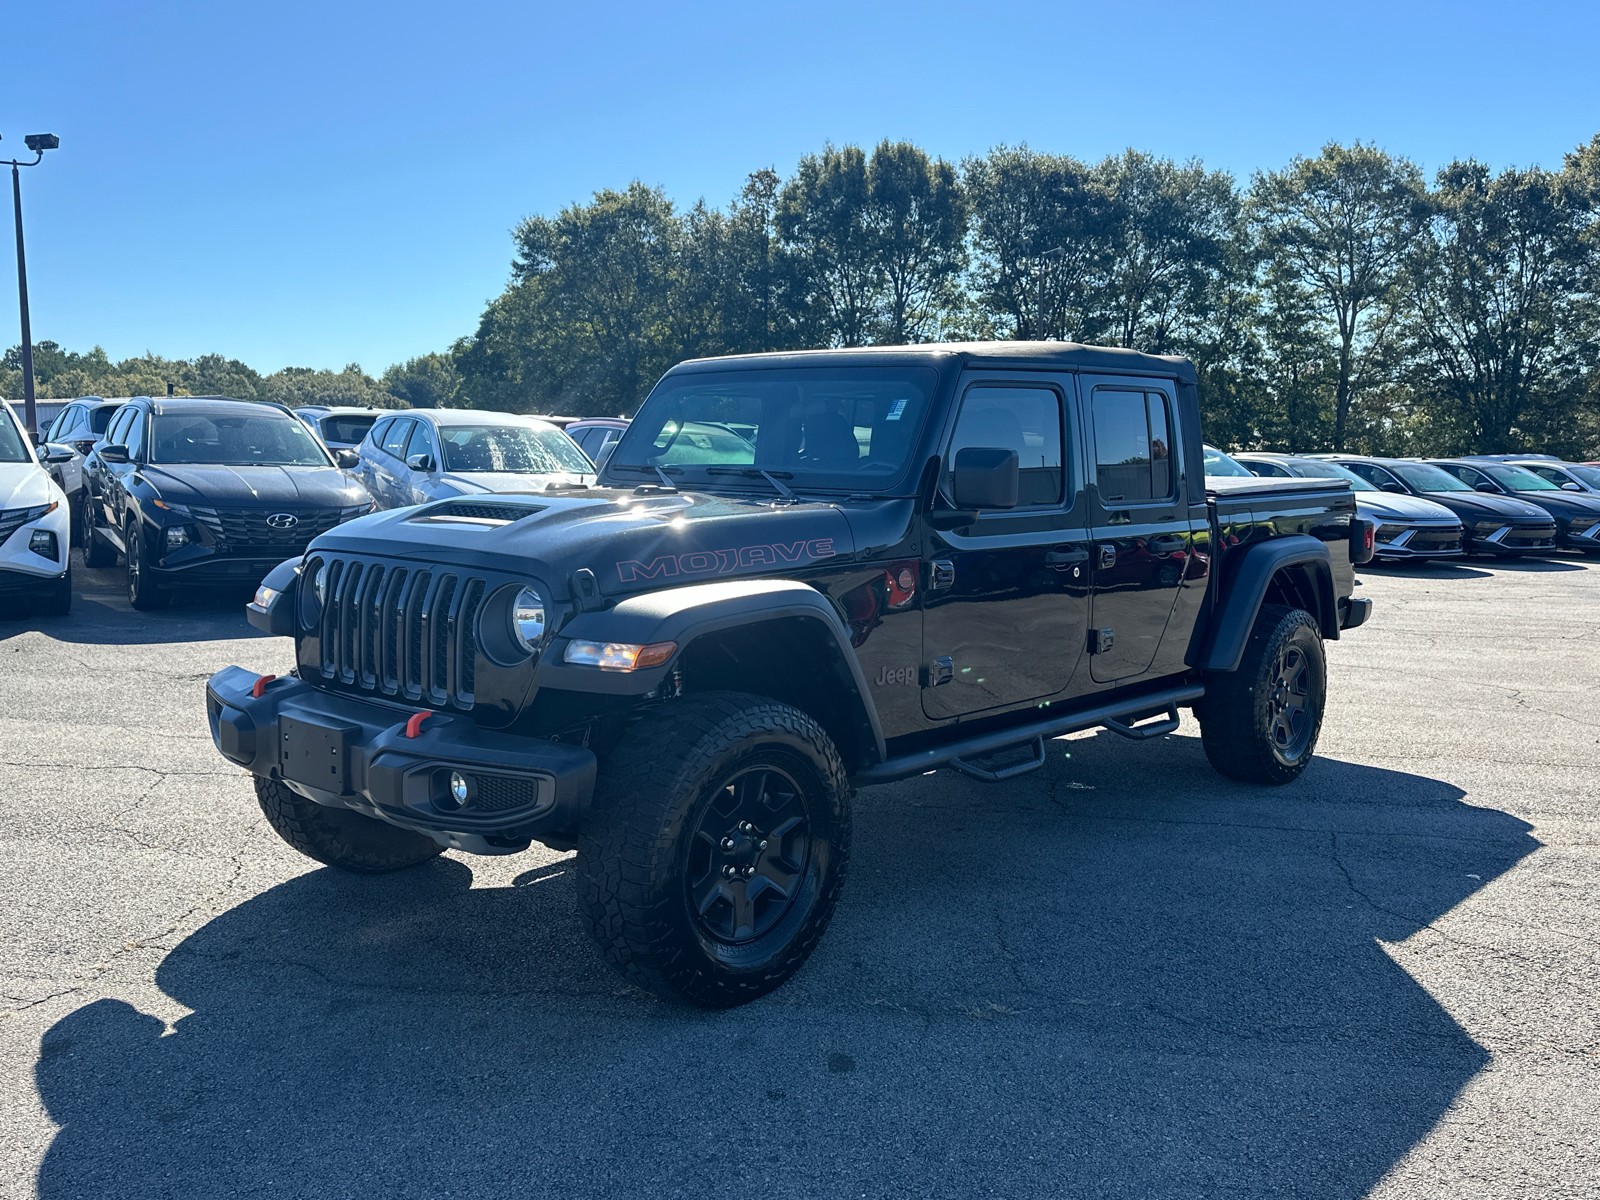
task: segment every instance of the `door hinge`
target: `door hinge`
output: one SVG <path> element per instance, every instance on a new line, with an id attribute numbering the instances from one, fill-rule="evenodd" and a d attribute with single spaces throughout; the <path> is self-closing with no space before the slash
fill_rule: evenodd
<path id="1" fill-rule="evenodd" d="M 1090 654 L 1103 654 L 1108 652 L 1114 647 L 1114 632 L 1111 628 L 1104 629 L 1094 629 L 1090 631 L 1088 649 Z"/>
<path id="2" fill-rule="evenodd" d="M 1101 570 L 1113 569 L 1116 565 L 1118 551 L 1114 544 L 1101 544 L 1098 548 L 1098 565 Z"/>
<path id="3" fill-rule="evenodd" d="M 947 589 L 953 586 L 955 575 L 955 570 L 953 562 L 949 560 L 933 560 L 930 565 L 930 579 L 929 586 L 930 590 L 940 590 Z"/>
<path id="4" fill-rule="evenodd" d="M 932 665 L 927 669 L 925 686 L 934 687 L 950 683 L 953 678 L 954 671 L 953 660 L 952 656 L 939 656 L 934 659 Z"/>

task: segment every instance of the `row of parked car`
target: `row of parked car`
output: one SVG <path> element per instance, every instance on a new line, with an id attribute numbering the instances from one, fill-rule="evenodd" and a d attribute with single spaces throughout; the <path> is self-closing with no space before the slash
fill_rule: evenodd
<path id="1" fill-rule="evenodd" d="M 1398 459 L 1342 454 L 1295 455 L 1248 452 L 1231 455 L 1207 446 L 1205 468 L 1207 475 L 1324 478 L 1345 478 L 1355 493 L 1359 513 L 1376 527 L 1375 558 L 1390 561 L 1456 557 L 1466 554 L 1525 556 L 1569 550 L 1600 557 L 1600 463 L 1570 463 L 1545 455 L 1493 455 L 1430 459 Z"/>
<path id="2" fill-rule="evenodd" d="M 79 545 L 90 568 L 125 564 L 130 603 L 142 610 L 166 607 L 175 591 L 184 586 L 257 582 L 278 562 L 300 555 L 315 536 L 365 513 L 455 497 L 585 486 L 595 478 L 596 465 L 558 422 L 501 413 L 453 410 L 298 409 L 220 398 L 135 398 L 127 400 L 84 398 L 56 410 L 36 450 L 9 406 L 0 425 L 0 590 L 32 596 L 50 612 L 65 613 L 71 605 L 70 547 Z M 578 436 L 608 450 L 622 421 L 569 422 Z M 16 465 L 15 480 L 3 473 L 7 463 Z"/>

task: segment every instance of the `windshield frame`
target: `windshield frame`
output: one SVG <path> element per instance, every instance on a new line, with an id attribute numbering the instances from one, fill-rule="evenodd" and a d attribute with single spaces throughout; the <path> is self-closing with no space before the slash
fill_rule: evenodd
<path id="1" fill-rule="evenodd" d="M 600 473 L 603 486 L 630 488 L 663 483 L 657 468 L 676 486 L 691 486 L 696 490 L 775 494 L 763 471 L 776 477 L 792 490 L 832 495 L 885 496 L 913 495 L 918 485 L 931 421 L 948 417 L 942 402 L 949 390 L 949 377 L 934 364 L 853 364 L 836 358 L 811 365 L 788 363 L 677 371 L 666 374 L 641 404 Z M 741 382 L 751 385 L 812 384 L 864 385 L 874 381 L 901 385 L 921 397 L 920 409 L 907 427 L 900 462 L 892 474 L 811 471 L 804 463 L 762 460 L 758 448 L 752 463 L 665 461 L 673 442 L 654 454 L 641 452 L 646 446 L 653 449 L 668 420 L 680 420 L 669 412 L 659 423 L 652 419 L 652 409 L 671 403 L 673 393 L 695 387 L 736 389 Z M 681 419 L 680 429 L 693 424 L 720 426 L 729 435 L 749 441 L 734 425 L 746 422 L 690 413 Z"/>
<path id="2" fill-rule="evenodd" d="M 142 455 L 143 461 L 151 465 L 169 467 L 301 467 L 315 469 L 338 466 L 331 454 L 316 435 L 299 419 L 280 409 L 262 405 L 260 413 L 230 410 L 185 410 L 150 412 L 151 422 Z M 173 460 L 157 457 L 157 425 L 164 420 L 175 421 L 186 416 L 214 420 L 219 418 L 281 420 L 287 421 L 321 457 L 321 461 L 276 461 L 254 460 L 223 462 Z"/>

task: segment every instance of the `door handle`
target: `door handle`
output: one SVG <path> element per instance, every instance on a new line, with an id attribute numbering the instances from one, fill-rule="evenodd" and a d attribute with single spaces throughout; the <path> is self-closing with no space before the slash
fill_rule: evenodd
<path id="1" fill-rule="evenodd" d="M 1064 569 L 1070 566 L 1082 565 L 1088 563 L 1090 555 L 1086 548 L 1080 548 L 1060 549 L 1048 551 L 1045 556 L 1045 564 L 1056 569 Z"/>
<path id="2" fill-rule="evenodd" d="M 1162 535 L 1147 542 L 1147 548 L 1153 553 L 1164 555 L 1187 549 L 1187 539 L 1173 535 Z"/>

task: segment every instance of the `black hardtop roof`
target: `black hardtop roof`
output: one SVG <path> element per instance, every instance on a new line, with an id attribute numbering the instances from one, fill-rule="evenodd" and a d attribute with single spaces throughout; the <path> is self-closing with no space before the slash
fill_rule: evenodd
<path id="1" fill-rule="evenodd" d="M 936 365 L 953 360 L 965 365 L 991 365 L 1011 368 L 1034 366 L 1057 369 L 1145 373 L 1174 378 L 1190 385 L 1198 380 L 1193 364 L 1184 356 L 1152 355 L 1129 349 L 1050 341 L 992 341 L 776 352 L 685 360 L 667 374 L 762 367 L 778 368 L 819 366 L 831 359 L 873 366 Z"/>
<path id="2" fill-rule="evenodd" d="M 270 411 L 286 416 L 291 416 L 288 410 L 277 404 L 241 400 L 219 396 L 200 397 L 162 397 L 148 400 L 152 414 L 160 415 L 170 413 L 236 413 L 241 410 Z"/>

